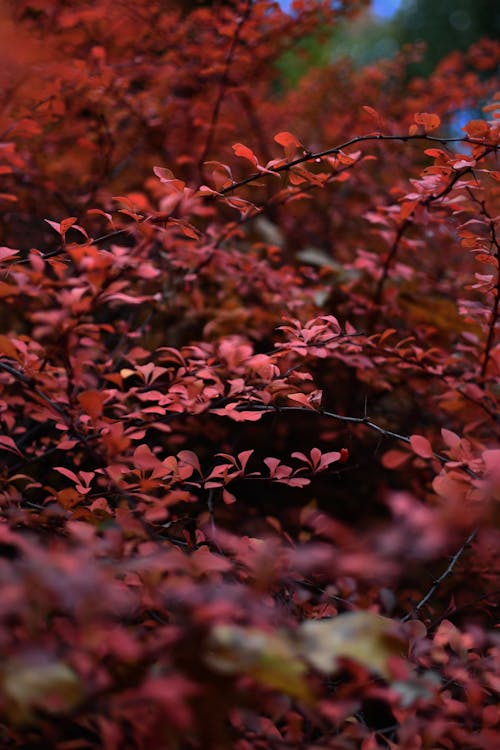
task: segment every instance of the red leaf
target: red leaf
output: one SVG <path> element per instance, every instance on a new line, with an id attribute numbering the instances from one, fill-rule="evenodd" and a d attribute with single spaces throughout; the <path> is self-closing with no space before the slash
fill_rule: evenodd
<path id="1" fill-rule="evenodd" d="M 100 391 L 90 390 L 82 392 L 78 396 L 78 401 L 86 413 L 93 419 L 101 416 L 103 412 L 103 406 L 107 397 L 106 394 Z"/>
<path id="2" fill-rule="evenodd" d="M 111 224 L 113 224 L 113 220 L 111 214 L 100 209 L 89 209 L 85 212 L 90 215 L 100 215 L 107 219 L 107 221 Z"/>
<path id="3" fill-rule="evenodd" d="M 153 169 L 154 174 L 162 181 L 170 181 L 175 179 L 174 173 L 169 169 L 164 167 L 154 166 Z"/>
<path id="4" fill-rule="evenodd" d="M 389 338 L 395 333 L 398 332 L 393 328 L 389 328 L 384 331 L 380 336 L 379 340 L 379 344 L 381 344 Z"/>
<path id="5" fill-rule="evenodd" d="M 252 163 L 256 167 L 258 167 L 258 161 L 255 155 L 251 149 L 247 147 L 240 143 L 235 143 L 232 148 L 236 156 L 246 159 Z"/>
<path id="6" fill-rule="evenodd" d="M 470 121 L 462 128 L 470 138 L 488 138 L 490 131 L 490 125 L 486 121 L 477 119 Z"/>
<path id="7" fill-rule="evenodd" d="M 290 478 L 279 479 L 279 482 L 294 487 L 303 487 L 309 485 L 311 480 L 307 478 L 301 477 L 294 477 Z"/>
<path id="8" fill-rule="evenodd" d="M 264 460 L 264 464 L 269 468 L 271 476 L 274 476 L 278 467 L 279 467 L 281 463 L 279 459 L 272 457 L 266 457 Z"/>
<path id="9" fill-rule="evenodd" d="M 55 230 L 58 234 L 62 235 L 60 223 L 51 220 L 45 219 L 44 220 L 45 222 Z"/>
<path id="10" fill-rule="evenodd" d="M 313 447 L 310 452 L 311 459 L 311 463 L 315 471 L 317 468 L 321 460 L 321 452 L 318 448 L 314 447 Z"/>
<path id="11" fill-rule="evenodd" d="M 199 460 L 197 456 L 194 452 L 187 450 L 183 450 L 178 452 L 177 457 L 179 461 L 193 467 L 201 475 L 201 468 Z"/>
<path id="12" fill-rule="evenodd" d="M 485 464 L 486 470 L 491 476 L 495 481 L 500 481 L 500 449 L 490 449 L 486 450 L 482 453 L 482 457 Z"/>
<path id="13" fill-rule="evenodd" d="M 216 161 L 209 161 L 204 163 L 204 166 L 209 170 L 216 189 L 218 191 L 222 190 L 232 184 L 233 178 L 230 168 L 226 165 Z"/>
<path id="14" fill-rule="evenodd" d="M 442 427 L 441 432 L 444 441 L 448 448 L 452 449 L 454 448 L 458 448 L 460 444 L 461 440 L 459 436 L 455 433 Z"/>
<path id="15" fill-rule="evenodd" d="M 286 148 L 291 145 L 300 148 L 302 144 L 300 142 L 294 135 L 287 131 L 281 131 L 274 136 L 274 141 Z"/>
<path id="16" fill-rule="evenodd" d="M 0 450 L 2 449 L 13 453 L 21 457 L 23 456 L 22 452 L 18 448 L 13 439 L 8 436 L 2 435 L 4 436 L 0 436 Z"/>
<path id="17" fill-rule="evenodd" d="M 76 224 L 77 218 L 75 217 L 70 217 L 61 221 L 60 226 L 60 231 L 62 235 L 65 235 L 68 230 L 75 224 Z"/>
<path id="18" fill-rule="evenodd" d="M 418 455 L 423 458 L 432 458 L 434 454 L 430 443 L 428 439 L 422 436 L 418 435 L 411 435 L 410 438 L 410 444 L 414 452 Z"/>
<path id="19" fill-rule="evenodd" d="M 231 569 L 232 565 L 228 559 L 216 554 L 212 552 L 205 546 L 202 546 L 191 554 L 191 561 L 194 565 L 196 572 L 202 573 L 211 572 L 225 572 Z"/>
<path id="20" fill-rule="evenodd" d="M 466 480 L 456 479 L 446 474 L 442 474 L 434 478 L 432 485 L 435 492 L 440 496 L 451 502 L 455 506 L 458 508 L 463 504 L 469 486 Z"/>
<path id="21" fill-rule="evenodd" d="M 222 492 L 222 498 L 224 503 L 227 504 L 232 504 L 236 502 L 236 497 L 226 489 L 224 488 Z"/>
<path id="22" fill-rule="evenodd" d="M 453 161 L 452 165 L 453 169 L 457 170 L 466 169 L 470 167 L 474 167 L 476 164 L 476 160 L 471 158 L 461 158 Z"/>
<path id="23" fill-rule="evenodd" d="M 5 356 L 11 359 L 18 360 L 19 356 L 17 349 L 9 338 L 3 334 L 0 334 L 0 353 Z"/>
<path id="24" fill-rule="evenodd" d="M 430 113 L 416 113 L 414 116 L 415 124 L 423 126 L 425 133 L 431 132 L 439 127 L 441 123 L 441 121 L 438 115 Z"/>
<path id="25" fill-rule="evenodd" d="M 148 445 L 144 444 L 140 444 L 134 451 L 134 463 L 135 467 L 141 470 L 151 470 L 157 468 L 160 462 L 158 458 L 154 455 Z"/>
<path id="26" fill-rule="evenodd" d="M 1 246 L 3 247 L 0 247 L 0 261 L 4 261 L 8 259 L 11 259 L 19 255 L 19 250 L 13 249 L 5 246 Z"/>
<path id="27" fill-rule="evenodd" d="M 79 479 L 77 475 L 72 471 L 64 467 L 54 467 L 54 470 L 60 473 L 70 479 L 71 481 L 75 483 L 79 483 Z"/>
<path id="28" fill-rule="evenodd" d="M 153 169 L 154 174 L 158 177 L 161 183 L 162 183 L 174 193 L 183 193 L 186 184 L 183 180 L 177 179 L 171 170 L 163 167 L 155 167 Z M 118 198 L 123 200 L 123 197 Z"/>
<path id="29" fill-rule="evenodd" d="M 283 146 L 285 152 L 285 156 L 289 159 L 293 158 L 296 154 L 298 149 L 302 148 L 301 142 L 291 133 L 287 131 L 283 131 L 278 133 L 274 136 L 274 140 L 280 145 Z"/>
<path id="30" fill-rule="evenodd" d="M 58 448 L 65 451 L 72 450 L 73 447 L 78 444 L 78 440 L 63 440 L 58 444 Z"/>
<path id="31" fill-rule="evenodd" d="M 410 454 L 401 450 L 395 449 L 390 449 L 383 455 L 382 460 L 382 464 L 385 468 L 390 469 L 398 469 L 408 461 Z"/>
<path id="32" fill-rule="evenodd" d="M 295 393 L 291 394 L 288 394 L 288 399 L 295 402 L 299 403 L 308 408 L 312 408 L 309 396 L 305 394 L 301 393 Z"/>
<path id="33" fill-rule="evenodd" d="M 412 201 L 406 201 L 401 204 L 400 211 L 400 217 L 401 222 L 407 219 L 413 212 L 414 208 L 418 205 L 419 201 L 417 199 Z"/>
<path id="34" fill-rule="evenodd" d="M 264 412 L 260 411 L 238 411 L 236 402 L 227 405 L 223 408 L 210 410 L 211 413 L 228 417 L 236 421 L 258 421 L 262 416 Z"/>
<path id="35" fill-rule="evenodd" d="M 379 113 L 375 109 L 370 106 L 366 105 L 363 105 L 362 108 L 365 112 L 378 121 L 380 121 L 380 117 Z"/>
<path id="36" fill-rule="evenodd" d="M 249 459 L 254 452 L 254 449 L 250 449 L 239 453 L 238 455 L 238 459 L 240 463 L 242 469 L 244 472 Z"/>
<path id="37" fill-rule="evenodd" d="M 334 450 L 333 452 L 329 452 L 322 454 L 319 466 L 319 470 L 321 471 L 327 468 L 329 465 L 342 459 L 342 453 Z"/>

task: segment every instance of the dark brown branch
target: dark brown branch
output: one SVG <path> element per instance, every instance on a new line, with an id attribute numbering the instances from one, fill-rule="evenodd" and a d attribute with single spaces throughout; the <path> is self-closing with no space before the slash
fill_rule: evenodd
<path id="1" fill-rule="evenodd" d="M 405 356 L 399 351 L 395 349 L 388 349 L 375 345 L 375 350 L 380 351 L 385 357 L 394 357 L 398 360 L 419 370 L 421 374 L 441 381 L 447 388 L 452 387 L 466 401 L 482 411 L 499 426 L 500 424 L 500 415 L 496 409 L 494 403 L 490 405 L 472 396 L 454 383 L 450 382 L 450 378 L 456 376 L 457 372 L 450 371 L 436 372 L 429 369 L 425 362 L 410 358 Z M 459 370 L 459 375 L 463 376 L 464 372 Z"/>
<path id="2" fill-rule="evenodd" d="M 238 20 L 236 28 L 225 60 L 224 69 L 222 73 L 219 91 L 214 107 L 211 118 L 207 138 L 203 150 L 199 158 L 198 167 L 201 175 L 203 168 L 203 164 L 210 152 L 213 142 L 221 106 L 229 84 L 229 73 L 241 33 L 243 26 L 250 17 L 252 6 L 252 0 L 247 0 L 247 2 L 245 10 Z"/>
<path id="3" fill-rule="evenodd" d="M 495 224 L 494 219 L 489 215 L 483 203 L 483 214 L 489 220 L 492 244 L 495 248 L 495 255 L 497 262 L 497 280 L 493 305 L 491 312 L 488 328 L 488 333 L 481 370 L 481 376 L 483 379 L 486 375 L 493 345 L 494 344 L 496 323 L 498 319 L 500 300 L 500 242 L 496 234 Z"/>
<path id="4" fill-rule="evenodd" d="M 500 589 L 494 589 L 478 596 L 471 600 L 459 606 L 454 606 L 446 612 L 432 620 L 428 629 L 433 629 L 443 621 L 447 616 L 455 616 L 459 613 L 472 608 L 481 602 L 485 602 L 487 607 L 496 608 L 500 605 L 499 601 L 487 601 L 494 597 L 498 597 L 500 593 Z"/>
<path id="5" fill-rule="evenodd" d="M 371 328 L 374 327 L 380 314 L 380 305 L 382 301 L 384 288 L 388 278 L 390 268 L 396 256 L 402 239 L 407 229 L 410 225 L 410 215 L 401 224 L 398 229 L 393 243 L 384 263 L 382 275 L 378 282 L 374 297 L 374 301 L 375 307 L 371 322 Z M 421 205 L 428 206 L 432 203 L 437 201 L 449 194 L 457 182 L 465 175 L 470 173 L 473 174 L 473 168 L 469 167 L 465 167 L 455 172 L 446 186 L 436 195 L 432 194 L 420 201 Z M 477 160 L 482 159 L 490 152 L 486 148 L 484 152 Z"/>
<path id="6" fill-rule="evenodd" d="M 356 417 L 343 415 L 335 413 L 322 409 L 310 409 L 306 407 L 296 406 L 287 406 L 283 407 L 271 405 L 267 405 L 253 402 L 247 403 L 239 403 L 237 409 L 239 411 L 253 411 L 270 412 L 276 414 L 293 411 L 303 413 L 314 414 L 350 424 L 364 425 L 373 431 L 384 437 L 398 440 L 407 444 L 411 444 L 410 437 L 395 432 L 381 427 L 374 422 L 368 417 Z M 433 453 L 433 458 L 437 459 L 440 463 L 445 464 L 450 460 L 447 457 L 437 453 Z M 472 476 L 476 476 L 474 472 L 463 466 L 464 471 Z"/>
<path id="7" fill-rule="evenodd" d="M 313 153 L 308 152 L 302 156 L 278 166 L 271 168 L 266 172 L 257 172 L 220 190 L 218 194 L 222 196 L 228 194 L 241 187 L 263 178 L 267 174 L 280 174 L 289 170 L 295 166 L 322 158 L 326 156 L 338 154 L 347 148 L 362 142 L 383 141 L 394 141 L 405 142 L 417 140 L 421 140 L 440 143 L 465 143 L 485 146 L 483 157 L 488 153 L 500 150 L 500 145 L 486 143 L 469 137 L 445 138 L 423 134 L 419 135 L 393 135 L 371 134 L 372 135 L 357 136 L 337 146 Z M 457 176 L 453 179 L 453 183 L 467 171 L 471 171 L 469 167 L 457 172 Z M 428 197 L 433 200 L 443 196 L 441 195 Z"/>
<path id="8" fill-rule="evenodd" d="M 380 307 L 383 297 L 385 285 L 389 277 L 389 271 L 396 256 L 402 239 L 406 230 L 410 224 L 410 220 L 408 216 L 400 225 L 397 230 L 393 243 L 384 262 L 382 273 L 378 281 L 374 295 L 374 308 L 369 327 L 373 331 L 378 321 L 380 314 Z"/>
<path id="9" fill-rule="evenodd" d="M 442 574 L 438 577 L 422 599 L 402 618 L 402 622 L 405 622 L 418 615 L 421 610 L 433 596 L 445 579 L 451 575 L 455 567 L 467 549 L 472 543 L 477 535 L 478 529 L 476 528 L 470 533 L 465 541 L 452 557 L 449 564 Z"/>
<path id="10" fill-rule="evenodd" d="M 383 266 L 383 270 L 375 291 L 374 298 L 374 304 L 378 307 L 382 300 L 384 287 L 389 275 L 390 266 L 396 255 L 399 248 L 399 245 L 406 229 L 410 222 L 408 217 L 398 227 L 394 240 Z"/>
<path id="11" fill-rule="evenodd" d="M 28 387 L 30 391 L 47 404 L 58 416 L 63 418 L 66 423 L 71 426 L 71 421 L 64 409 L 57 404 L 44 393 L 40 391 L 32 379 L 29 378 L 12 366 L 4 362 L 0 361 L 0 368 Z"/>
<path id="12" fill-rule="evenodd" d="M 12 375 L 25 386 L 26 390 L 33 396 L 37 397 L 46 403 L 58 416 L 64 420 L 70 432 L 83 446 L 89 456 L 96 465 L 103 468 L 107 466 L 107 459 L 97 451 L 90 443 L 97 436 L 88 436 L 84 434 L 75 426 L 73 418 L 60 406 L 42 391 L 38 388 L 34 380 L 26 376 L 15 368 L 8 364 L 0 361 L 0 368 Z M 124 490 L 113 480 L 109 477 L 105 477 L 109 489 L 112 493 L 128 501 L 129 507 L 133 507 L 135 503 L 135 498 L 129 493 Z M 42 460 L 52 453 L 54 449 L 50 449 L 37 458 Z M 30 463 L 32 458 L 27 456 L 19 466 Z M 13 472 L 17 472 L 17 466 Z"/>

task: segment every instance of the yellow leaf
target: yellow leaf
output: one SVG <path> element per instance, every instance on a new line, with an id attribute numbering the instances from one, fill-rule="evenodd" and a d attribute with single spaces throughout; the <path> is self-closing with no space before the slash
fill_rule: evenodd
<path id="1" fill-rule="evenodd" d="M 205 655 L 205 661 L 214 671 L 229 675 L 241 673 L 248 675 L 263 685 L 304 701 L 311 702 L 312 696 L 306 680 L 307 667 L 297 653 L 295 645 L 286 632 L 268 633 L 262 630 L 231 625 L 218 625 L 213 628 Z"/>
<path id="2" fill-rule="evenodd" d="M 137 374 L 136 371 L 128 368 L 124 368 L 120 370 L 120 374 L 123 379 L 134 376 Z"/>
<path id="3" fill-rule="evenodd" d="M 314 668 L 326 674 L 330 674 L 338 669 L 338 659 L 349 658 L 359 663 L 371 671 L 383 677 L 389 678 L 388 661 L 391 656 L 401 656 L 404 652 L 404 641 L 395 622 L 387 618 L 365 611 L 347 613 L 331 618 L 319 620 L 309 620 L 299 627 L 298 637 L 303 658 Z"/>
<path id="4" fill-rule="evenodd" d="M 59 661 L 48 661 L 44 654 L 32 654 L 29 659 L 13 658 L 9 659 L 3 667 L 0 679 L 0 691 L 7 700 L 10 718 L 17 723 L 29 722 L 33 720 L 37 709 L 52 714 L 61 714 L 71 711 L 80 701 L 82 697 L 82 688 L 78 676 L 67 664 Z"/>

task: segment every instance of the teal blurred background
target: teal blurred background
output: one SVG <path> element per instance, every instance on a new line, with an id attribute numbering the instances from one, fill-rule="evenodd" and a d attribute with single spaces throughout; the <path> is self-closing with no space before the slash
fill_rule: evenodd
<path id="1" fill-rule="evenodd" d="M 442 58 L 452 50 L 465 50 L 483 36 L 500 40 L 500 3 L 493 0 L 374 0 L 370 9 L 355 21 L 340 25 L 331 34 L 327 44 L 322 43 L 320 48 L 310 50 L 313 64 L 324 64 L 339 57 L 348 56 L 358 65 L 370 63 L 378 59 L 392 57 L 406 44 L 425 44 L 425 51 L 421 61 L 413 65 L 409 73 L 415 75 L 428 75 Z M 289 11 L 292 4 L 290 0 L 283 0 L 279 3 L 283 9 Z"/>

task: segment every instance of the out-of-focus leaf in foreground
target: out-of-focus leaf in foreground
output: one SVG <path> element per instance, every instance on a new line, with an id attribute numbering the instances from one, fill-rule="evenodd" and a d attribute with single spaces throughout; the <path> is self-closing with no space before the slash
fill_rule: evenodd
<path id="1" fill-rule="evenodd" d="M 212 630 L 205 655 L 205 663 L 218 673 L 230 675 L 239 674 L 248 675 L 267 687 L 279 690 L 293 697 L 310 701 L 311 694 L 306 675 L 311 668 L 328 675 L 333 673 L 339 668 L 341 659 L 353 660 L 375 674 L 390 680 L 389 660 L 393 657 L 401 657 L 404 652 L 404 641 L 396 622 L 373 613 L 360 611 L 320 620 L 309 620 L 301 624 L 295 633 L 282 630 L 275 633 L 269 633 L 254 627 L 250 628 L 232 625 L 217 625 Z"/>
<path id="2" fill-rule="evenodd" d="M 7 704 L 10 717 L 13 722 L 20 723 L 31 722 L 34 718 L 37 711 L 56 715 L 69 712 L 79 704 L 83 696 L 82 686 L 76 673 L 65 662 L 48 659 L 42 654 L 32 654 L 30 658 L 12 658 L 5 663 L 2 669 L 0 679 L 0 692 Z"/>
<path id="3" fill-rule="evenodd" d="M 388 666 L 390 658 L 401 656 L 404 652 L 404 640 L 398 629 L 397 622 L 364 610 L 342 614 L 333 618 L 305 621 L 298 629 L 299 649 L 305 661 L 320 672 L 330 674 L 338 668 L 339 659 L 345 658 L 352 659 L 374 673 L 386 678 L 390 677 Z"/>
<path id="4" fill-rule="evenodd" d="M 209 639 L 208 646 L 205 656 L 205 661 L 214 671 L 224 674 L 246 674 L 265 686 L 282 692 L 293 697 L 307 701 L 311 701 L 311 693 L 305 677 L 308 668 L 297 652 L 294 642 L 285 631 L 269 633 L 259 629 L 230 625 L 217 625 L 213 629 Z"/>

